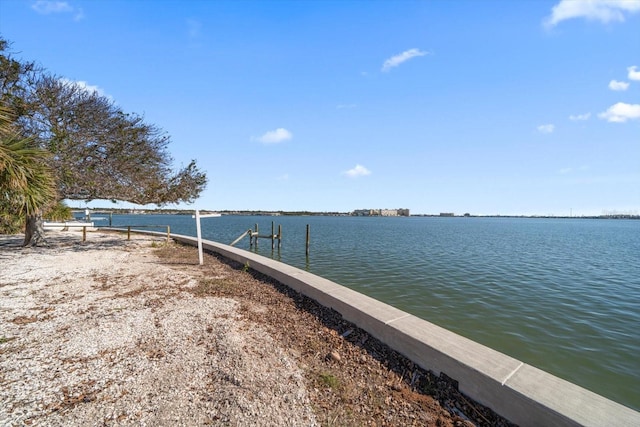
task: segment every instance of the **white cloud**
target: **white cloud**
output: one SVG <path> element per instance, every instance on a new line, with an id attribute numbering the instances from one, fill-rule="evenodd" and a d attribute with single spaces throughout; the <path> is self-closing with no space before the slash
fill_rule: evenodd
<path id="1" fill-rule="evenodd" d="M 362 176 L 370 175 L 371 173 L 372 172 L 365 167 L 359 164 L 358 164 L 353 168 L 344 172 L 346 176 L 354 178 Z"/>
<path id="2" fill-rule="evenodd" d="M 256 140 L 265 144 L 275 144 L 283 142 L 292 139 L 293 135 L 291 132 L 283 128 L 278 128 L 272 131 L 268 131 L 264 134 L 256 139 Z"/>
<path id="3" fill-rule="evenodd" d="M 191 39 L 193 39 L 199 37 L 201 33 L 202 24 L 200 21 L 193 19 L 189 19 L 187 20 L 188 34 Z"/>
<path id="4" fill-rule="evenodd" d="M 558 171 L 559 173 L 564 175 L 566 174 L 570 174 L 578 172 L 583 172 L 589 170 L 589 166 L 587 165 L 583 165 L 577 168 L 571 167 L 569 167 L 563 168 Z"/>
<path id="5" fill-rule="evenodd" d="M 415 57 L 424 56 L 430 52 L 422 51 L 416 48 L 412 48 L 397 55 L 393 56 L 385 61 L 382 67 L 382 72 L 388 72 L 392 68 L 396 67 L 405 62 Z"/>
<path id="6" fill-rule="evenodd" d="M 640 11 L 640 0 L 562 0 L 552 8 L 551 15 L 545 19 L 544 24 L 548 27 L 552 27 L 565 20 L 576 18 L 584 18 L 588 20 L 599 21 L 603 23 L 616 22 L 624 22 L 626 13 L 635 13 Z"/>
<path id="7" fill-rule="evenodd" d="M 628 89 L 629 85 L 629 83 L 615 80 L 611 80 L 608 86 L 610 90 L 617 91 L 624 91 Z"/>
<path id="8" fill-rule="evenodd" d="M 74 13 L 74 20 L 78 21 L 84 18 L 84 14 L 82 9 L 77 9 L 70 5 L 68 2 L 64 1 L 39 0 L 31 4 L 31 8 L 38 13 L 45 15 L 55 13 Z"/>
<path id="9" fill-rule="evenodd" d="M 32 4 L 31 8 L 38 13 L 43 14 L 57 13 L 72 12 L 74 9 L 67 2 L 59 1 L 53 1 L 39 0 Z"/>
<path id="10" fill-rule="evenodd" d="M 555 129 L 555 125 L 551 124 L 546 124 L 542 125 L 537 126 L 537 130 L 541 133 L 548 134 L 553 133 Z"/>
<path id="11" fill-rule="evenodd" d="M 636 71 L 636 69 L 639 67 L 635 66 L 631 66 L 627 68 L 628 72 L 628 77 L 630 80 L 639 81 L 640 81 L 640 71 Z"/>
<path id="12" fill-rule="evenodd" d="M 73 85 L 89 93 L 93 93 L 94 92 L 99 95 L 108 98 L 112 101 L 112 97 L 106 93 L 103 89 L 98 86 L 89 84 L 85 81 L 75 81 L 68 79 L 64 78 L 60 78 L 59 81 L 64 84 L 69 85 Z"/>
<path id="13" fill-rule="evenodd" d="M 589 119 L 591 115 L 590 111 L 589 113 L 580 114 L 574 115 L 570 115 L 569 118 L 570 120 L 575 121 L 585 121 Z"/>
<path id="14" fill-rule="evenodd" d="M 623 123 L 629 120 L 640 119 L 640 104 L 629 104 L 620 102 L 610 107 L 604 112 L 599 114 L 600 119 L 605 119 L 610 122 Z"/>

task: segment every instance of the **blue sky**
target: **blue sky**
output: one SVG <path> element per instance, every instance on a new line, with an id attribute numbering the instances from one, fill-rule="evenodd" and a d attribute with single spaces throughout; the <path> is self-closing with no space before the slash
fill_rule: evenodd
<path id="1" fill-rule="evenodd" d="M 37 61 L 53 73 L 111 97 L 123 110 L 140 114 L 172 135 L 170 150 L 177 165 L 185 165 L 194 157 L 209 176 L 209 186 L 192 208 L 219 210 L 251 209 L 276 210 L 347 211 L 363 208 L 410 208 L 412 213 L 589 215 L 612 211 L 640 214 L 640 0 L 439 1 L 62 1 L 0 0 L 0 32 L 20 58 Z M 109 202 L 92 202 L 93 206 L 110 206 Z"/>

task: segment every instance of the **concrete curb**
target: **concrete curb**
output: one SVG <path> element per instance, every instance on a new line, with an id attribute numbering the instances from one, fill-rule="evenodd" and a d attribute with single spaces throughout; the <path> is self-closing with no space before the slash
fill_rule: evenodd
<path id="1" fill-rule="evenodd" d="M 442 372 L 457 381 L 461 392 L 480 403 L 492 409 L 505 418 L 523 427 L 556 426 L 640 426 L 640 413 L 569 382 L 398 309 L 333 282 L 295 267 L 237 248 L 203 239 L 203 248 L 243 264 L 248 264 L 250 268 L 273 278 L 323 305 L 339 312 L 342 316 L 422 367 L 438 375 Z M 198 246 L 195 238 L 172 234 L 173 239 L 184 244 Z"/>

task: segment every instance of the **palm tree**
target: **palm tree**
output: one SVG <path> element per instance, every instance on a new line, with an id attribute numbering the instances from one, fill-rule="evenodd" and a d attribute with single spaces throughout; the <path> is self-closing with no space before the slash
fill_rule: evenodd
<path id="1" fill-rule="evenodd" d="M 56 200 L 56 188 L 52 172 L 45 162 L 49 153 L 35 146 L 32 139 L 22 137 L 12 124 L 10 108 L 5 105 L 0 105 L 0 225 L 4 224 L 9 226 L 19 221 L 24 221 L 25 227 L 25 238 L 24 245 L 37 244 L 43 240 L 41 227 L 39 227 L 42 210 Z"/>

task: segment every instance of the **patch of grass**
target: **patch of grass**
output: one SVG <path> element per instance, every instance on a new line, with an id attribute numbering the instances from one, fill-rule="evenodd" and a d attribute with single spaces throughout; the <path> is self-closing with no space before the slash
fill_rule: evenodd
<path id="1" fill-rule="evenodd" d="M 192 264 L 198 262 L 198 256 L 197 252 L 194 248 L 186 247 L 180 244 L 163 242 L 152 242 L 152 246 L 155 250 L 154 254 L 158 256 L 161 260 L 169 261 L 173 264 Z M 153 243 L 157 244 L 153 247 Z"/>
<path id="2" fill-rule="evenodd" d="M 321 383 L 328 387 L 332 389 L 336 389 L 339 388 L 340 384 L 340 380 L 335 376 L 329 373 L 322 373 L 324 374 L 320 374 L 320 379 Z"/>
<path id="3" fill-rule="evenodd" d="M 243 272 L 248 272 L 250 268 L 250 265 L 248 261 L 246 261 L 242 269 Z"/>
<path id="4" fill-rule="evenodd" d="M 224 279 L 219 279 L 206 278 L 199 280 L 198 285 L 191 290 L 195 295 L 202 296 L 207 295 L 232 294 L 236 287 L 232 282 Z"/>

